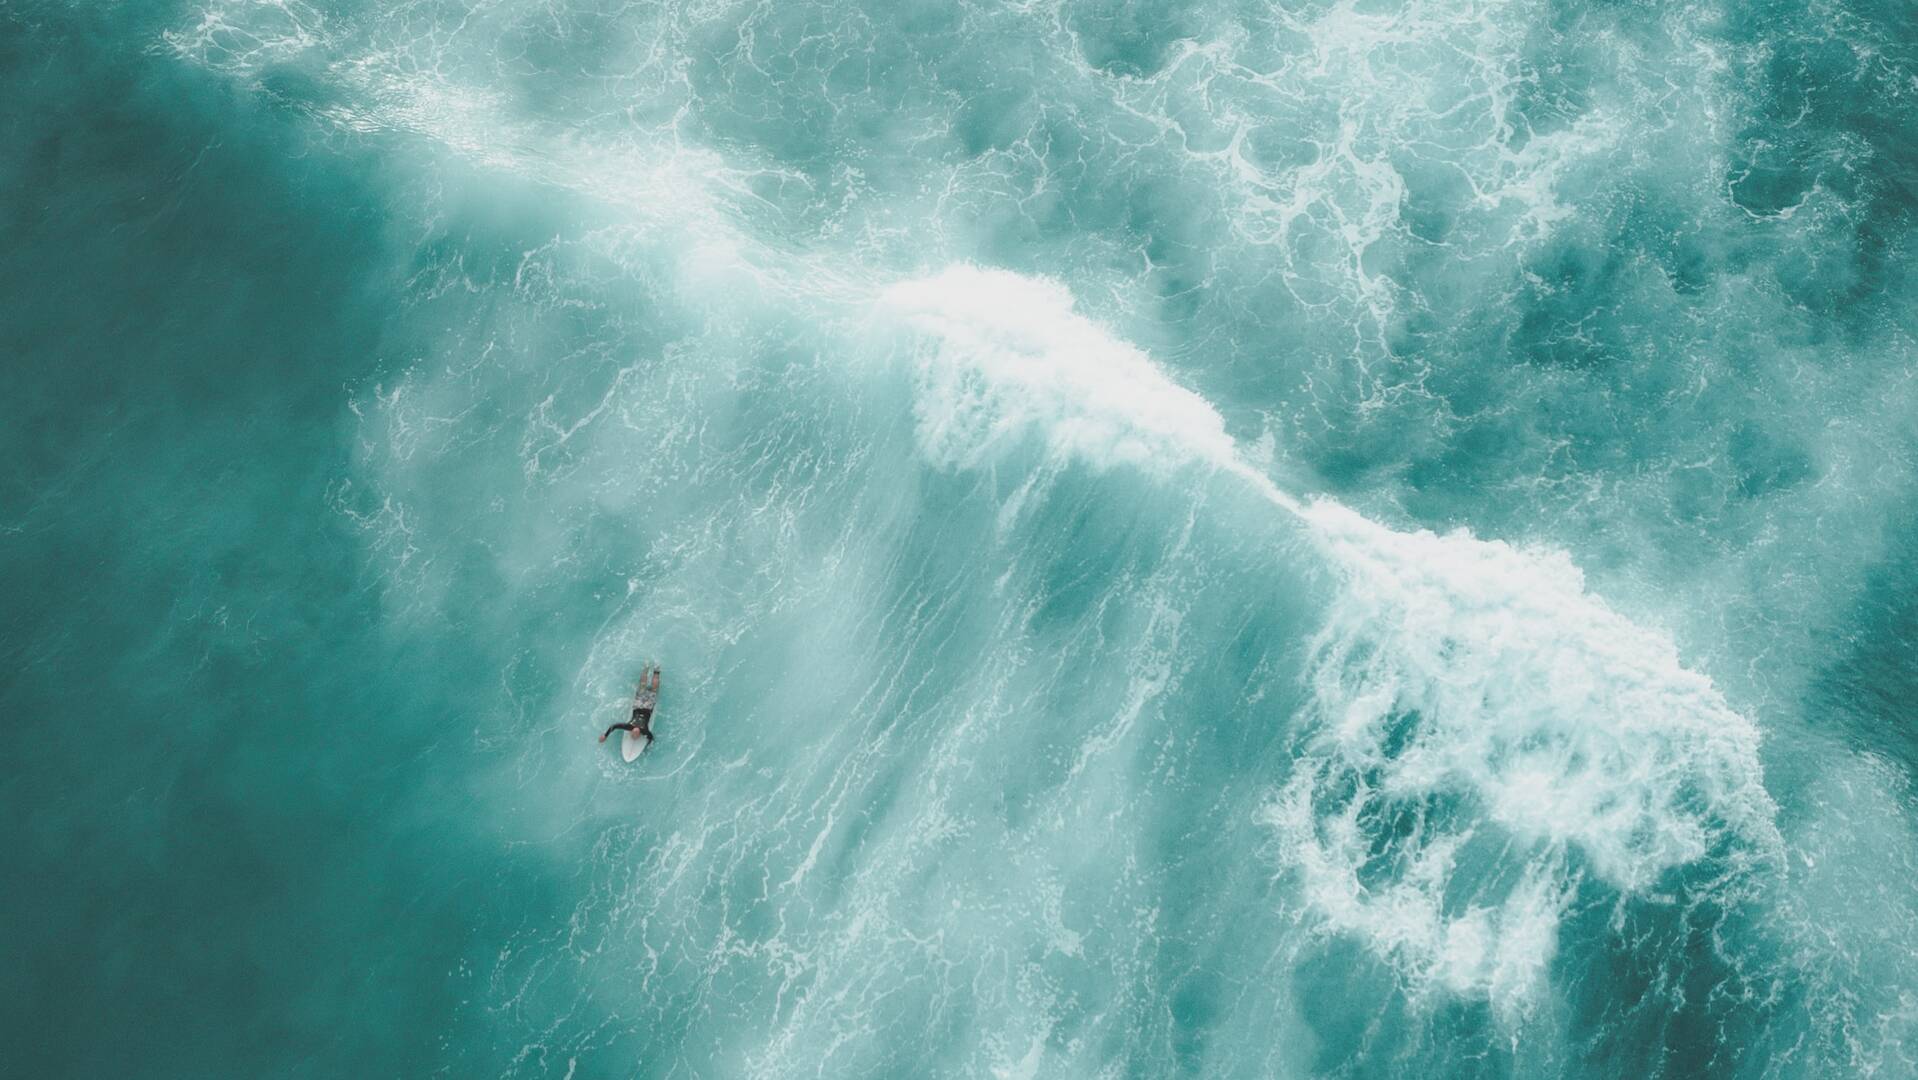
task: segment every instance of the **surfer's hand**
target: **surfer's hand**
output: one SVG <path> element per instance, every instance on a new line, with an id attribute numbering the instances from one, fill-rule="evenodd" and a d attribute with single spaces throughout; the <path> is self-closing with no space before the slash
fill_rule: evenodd
<path id="1" fill-rule="evenodd" d="M 599 743 L 604 743 L 608 735 L 604 733 L 599 737 Z"/>

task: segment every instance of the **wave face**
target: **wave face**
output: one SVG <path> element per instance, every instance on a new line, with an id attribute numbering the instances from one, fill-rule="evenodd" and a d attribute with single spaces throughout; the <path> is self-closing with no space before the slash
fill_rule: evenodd
<path id="1" fill-rule="evenodd" d="M 1644 896 L 1672 871 L 1713 862 L 1734 873 L 1755 858 L 1777 857 L 1776 811 L 1762 784 L 1755 725 L 1732 710 L 1710 680 L 1681 666 L 1669 637 L 1637 627 L 1585 591 L 1582 573 L 1560 552 L 1527 553 L 1467 534 L 1396 533 L 1327 498 L 1305 506 L 1256 471 L 1237 450 L 1216 410 L 1163 375 L 1147 356 L 1073 312 L 1071 297 L 1058 283 L 965 267 L 888 289 L 881 301 L 930 339 L 919 361 L 919 441 L 932 460 L 966 466 L 1025 434 L 1059 455 L 1103 468 L 1120 464 L 1160 471 L 1188 464 L 1244 481 L 1301 528 L 1338 583 L 1311 651 L 1297 771 L 1267 812 L 1306 903 L 1330 927 L 1355 933 L 1398 969 L 1415 993 L 1434 985 L 1491 1000 L 1507 1019 L 1528 1009 L 1554 956 L 1558 926 L 1584 873 L 1620 896 Z"/>
<path id="2" fill-rule="evenodd" d="M 1896 5 L 1634 7 L 1508 0 L 1272 4 L 855 0 L 415 3 L 181 0 L 131 12 L 42 2 L 0 16 L 1 203 L 0 352 L 19 355 L 0 394 L 0 555 L 11 597 L 0 705 L 36 748 L 0 787 L 7 878 L 49 884 L 0 901 L 27 941 L 0 983 L 11 1066 L 36 1075 L 1918 1077 L 1918 854 L 1909 702 L 1918 686 L 1918 553 L 1905 529 L 1918 482 L 1916 31 Z M 632 767 L 595 745 L 649 658 L 665 666 L 653 751 Z M 166 733 L 150 754 L 106 759 L 70 737 L 133 714 Z M 104 1034 L 81 1019 L 130 1009 L 145 1019 Z"/>

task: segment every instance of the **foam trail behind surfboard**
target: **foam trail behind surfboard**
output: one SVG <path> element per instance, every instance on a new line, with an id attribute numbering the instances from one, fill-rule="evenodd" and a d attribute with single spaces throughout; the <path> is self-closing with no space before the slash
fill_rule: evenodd
<path id="1" fill-rule="evenodd" d="M 1146 354 L 1074 311 L 1071 293 L 1060 283 L 964 265 L 884 290 L 880 307 L 916 332 L 917 430 L 923 452 L 946 467 L 974 467 L 1017 440 L 1040 439 L 1053 454 L 1095 467 L 1208 468 L 1240 479 L 1302 525 L 1339 584 L 1312 653 L 1308 752 L 1267 815 L 1309 904 L 1331 928 L 1356 935 L 1414 985 L 1485 996 L 1506 1016 L 1523 1011 L 1539 991 L 1575 880 L 1590 874 L 1625 896 L 1651 892 L 1669 872 L 1709 859 L 1765 857 L 1778 847 L 1773 804 L 1762 784 L 1756 727 L 1730 707 L 1708 678 L 1683 666 L 1669 636 L 1634 624 L 1586 590 L 1580 570 L 1561 552 L 1522 549 L 1468 534 L 1393 531 L 1327 498 L 1302 502 L 1245 461 L 1215 408 L 1165 376 Z"/>

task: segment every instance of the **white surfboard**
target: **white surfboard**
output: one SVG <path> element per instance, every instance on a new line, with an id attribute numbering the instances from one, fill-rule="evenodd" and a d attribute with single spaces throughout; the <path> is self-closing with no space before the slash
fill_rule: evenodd
<path id="1" fill-rule="evenodd" d="M 636 736 L 634 731 L 626 731 L 622 733 L 621 752 L 623 759 L 628 762 L 635 761 L 646 748 L 646 739 Z"/>

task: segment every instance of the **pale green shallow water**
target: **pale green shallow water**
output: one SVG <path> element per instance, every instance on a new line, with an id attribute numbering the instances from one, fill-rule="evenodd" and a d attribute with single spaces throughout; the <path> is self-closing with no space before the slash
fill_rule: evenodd
<path id="1" fill-rule="evenodd" d="M 1902 4 L 1296 3 L 326 3 L 190 0 L 113 8 L 0 1 L 0 706 L 14 737 L 0 785 L 0 1076 L 1906 1077 L 1918 1075 L 1916 434 L 1918 27 Z M 666 667 L 655 751 L 634 768 L 596 744 L 648 657 Z"/>

